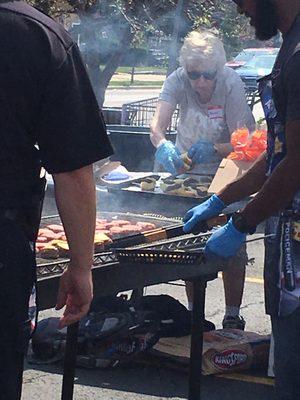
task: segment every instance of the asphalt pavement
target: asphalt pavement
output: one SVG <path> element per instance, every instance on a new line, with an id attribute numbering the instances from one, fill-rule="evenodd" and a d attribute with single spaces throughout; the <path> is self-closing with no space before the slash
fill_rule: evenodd
<path id="1" fill-rule="evenodd" d="M 130 366 L 109 371 L 83 370 L 77 370 L 74 400 L 172 400 L 187 399 L 187 374 L 162 367 L 145 367 L 139 366 Z M 232 379 L 225 379 L 214 377 L 204 377 L 202 395 L 201 400 L 242 400 L 272 400 L 273 386 Z M 25 372 L 23 400 L 60 400 L 61 371 L 59 367 L 49 366 L 42 369 Z"/>
<path id="2" fill-rule="evenodd" d="M 114 89 L 110 89 L 106 90 L 105 98 L 104 107 L 121 107 L 125 103 L 143 100 L 159 96 L 160 90 L 159 88 L 144 88 L 132 88 Z"/>
<path id="3" fill-rule="evenodd" d="M 77 369 L 74 400 L 94 399 L 111 400 L 148 400 L 187 399 L 187 372 L 173 370 L 163 365 L 148 366 L 137 364 L 132 364 L 125 367 L 109 370 L 97 370 Z M 263 241 L 257 241 L 248 244 L 247 249 L 251 262 L 247 268 L 247 273 L 242 307 L 241 312 L 246 321 L 246 330 L 264 334 L 270 333 L 270 322 L 264 311 L 263 284 L 262 272 L 263 268 Z M 258 378 L 248 373 L 242 373 L 223 378 L 215 377 L 204 377 L 203 381 L 202 400 L 240 400 L 241 396 L 246 400 L 272 400 L 272 381 L 264 378 Z M 53 400 L 60 399 L 62 376 L 62 365 L 33 365 L 27 364 L 24 376 L 24 386 L 22 400 Z M 206 301 L 206 318 L 213 321 L 220 329 L 224 311 L 224 296 L 221 276 L 217 279 L 208 283 Z M 147 288 L 146 294 L 169 294 L 176 298 L 186 305 L 185 291 L 183 286 L 163 284 Z M 41 313 L 40 318 L 58 314 L 54 310 L 49 310 Z M 175 284 L 182 284 L 181 280 Z"/>

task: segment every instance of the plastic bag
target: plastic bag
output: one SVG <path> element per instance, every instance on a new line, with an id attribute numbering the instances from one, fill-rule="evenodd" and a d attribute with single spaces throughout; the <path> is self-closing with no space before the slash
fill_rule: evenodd
<path id="1" fill-rule="evenodd" d="M 234 149 L 234 151 L 228 155 L 227 159 L 236 160 L 240 160 L 252 162 L 256 160 L 267 148 L 267 132 L 264 130 L 257 130 L 250 134 L 248 128 L 241 128 L 233 132 L 231 136 L 231 143 Z"/>

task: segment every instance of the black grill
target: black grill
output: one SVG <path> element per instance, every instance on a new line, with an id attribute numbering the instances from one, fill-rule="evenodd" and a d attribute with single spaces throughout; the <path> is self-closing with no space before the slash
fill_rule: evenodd
<path id="1" fill-rule="evenodd" d="M 111 251 L 102 252 L 94 255 L 94 267 L 105 266 L 120 262 L 121 265 L 123 262 L 130 263 L 149 263 L 172 264 L 195 264 L 203 261 L 203 250 L 207 241 L 211 233 L 202 234 L 194 235 L 189 234 L 169 239 L 161 240 L 151 243 L 144 244 L 122 249 L 115 249 Z M 59 275 L 68 267 L 69 263 L 68 259 L 51 262 L 46 260 L 38 259 L 37 274 L 38 279 L 52 276 Z"/>

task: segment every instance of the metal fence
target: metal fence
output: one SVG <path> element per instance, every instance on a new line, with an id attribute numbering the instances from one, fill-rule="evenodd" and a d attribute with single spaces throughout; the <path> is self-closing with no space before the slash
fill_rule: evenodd
<path id="1" fill-rule="evenodd" d="M 260 100 L 259 95 L 257 87 L 247 87 L 246 85 L 245 90 L 245 94 L 247 103 L 252 111 L 255 105 L 256 104 L 260 102 Z"/>
<path id="2" fill-rule="evenodd" d="M 129 103 L 123 104 L 122 108 L 122 112 L 121 123 L 123 125 L 142 126 L 149 127 L 152 119 L 155 112 L 158 101 L 158 97 L 148 99 Z M 178 115 L 179 110 L 177 108 L 172 116 L 172 120 L 168 130 L 172 131 L 177 129 L 177 125 Z"/>
<path id="3" fill-rule="evenodd" d="M 121 124 L 123 125 L 140 126 L 149 127 L 152 119 L 155 112 L 158 101 L 158 97 L 148 99 L 129 103 L 123 104 L 122 109 L 121 120 Z M 246 99 L 249 106 L 252 110 L 255 104 L 257 104 L 259 101 L 257 88 L 246 87 L 245 90 Z M 178 118 L 179 114 L 179 109 L 177 108 L 173 114 L 171 123 L 168 130 L 173 131 L 177 129 Z"/>

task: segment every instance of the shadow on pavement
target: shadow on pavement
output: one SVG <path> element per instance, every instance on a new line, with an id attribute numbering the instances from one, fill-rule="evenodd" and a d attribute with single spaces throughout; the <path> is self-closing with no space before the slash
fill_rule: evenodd
<path id="1" fill-rule="evenodd" d="M 133 398 L 141 398 L 137 395 L 144 395 L 158 397 L 160 400 L 172 398 L 181 399 L 187 399 L 188 391 L 188 377 L 187 373 L 159 367 L 145 366 L 138 364 L 128 364 L 124 366 L 109 370 L 102 370 L 77 368 L 75 385 L 80 387 L 84 390 L 84 386 L 95 387 L 101 389 L 130 393 L 134 394 Z M 211 376 L 203 376 L 202 400 L 240 400 L 242 395 L 243 400 L 270 400 L 273 396 L 273 387 L 267 385 L 240 381 Z M 26 369 L 49 373 L 62 374 L 62 366 L 58 364 L 54 365 L 31 365 L 26 365 Z"/>

